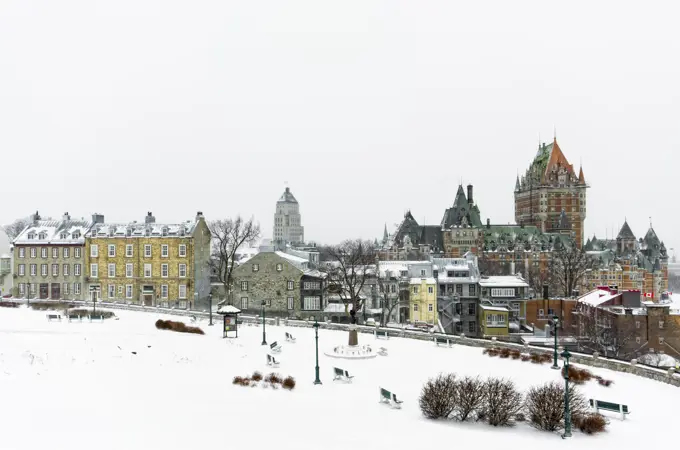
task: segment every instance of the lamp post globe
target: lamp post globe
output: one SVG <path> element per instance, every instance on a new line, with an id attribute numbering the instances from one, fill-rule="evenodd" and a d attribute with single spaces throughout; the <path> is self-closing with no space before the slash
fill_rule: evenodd
<path id="1" fill-rule="evenodd" d="M 565 407 L 564 414 L 565 430 L 562 436 L 563 439 L 572 436 L 571 431 L 571 415 L 569 401 L 569 359 L 571 356 L 570 352 L 566 349 L 560 354 L 564 359 L 564 372 L 565 386 L 564 401 Z"/>
<path id="2" fill-rule="evenodd" d="M 263 329 L 262 340 L 262 344 L 260 345 L 267 345 L 266 338 L 266 325 L 265 310 L 266 302 L 264 299 L 261 304 L 262 308 Z"/>

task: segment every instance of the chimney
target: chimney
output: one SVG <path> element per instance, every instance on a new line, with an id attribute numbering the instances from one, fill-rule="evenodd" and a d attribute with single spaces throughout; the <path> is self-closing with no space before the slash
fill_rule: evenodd
<path id="1" fill-rule="evenodd" d="M 62 221 L 70 221 L 71 219 L 71 218 L 68 212 L 65 212 L 62 219 L 64 220 Z"/>
<path id="2" fill-rule="evenodd" d="M 203 215 L 202 211 L 198 211 L 196 214 L 196 222 L 198 222 L 203 219 L 204 219 L 204 215 Z"/>
<path id="3" fill-rule="evenodd" d="M 145 218 L 145 224 L 150 224 L 155 223 L 155 218 L 152 214 L 152 212 L 148 212 L 146 217 Z"/>
<path id="4" fill-rule="evenodd" d="M 487 218 L 487 222 L 486 227 L 488 229 L 490 229 L 490 220 L 491 219 Z"/>
<path id="5" fill-rule="evenodd" d="M 474 203 L 473 196 L 473 185 L 469 184 L 467 187 L 467 199 L 469 204 L 473 204 Z"/>
<path id="6" fill-rule="evenodd" d="M 289 187 L 286 187 L 285 192 L 287 193 L 291 192 L 290 191 Z"/>
<path id="7" fill-rule="evenodd" d="M 544 283 L 543 286 L 543 299 L 549 300 L 549 285 L 546 283 Z"/>
<path id="8" fill-rule="evenodd" d="M 93 224 L 103 224 L 104 222 L 104 215 L 98 213 L 94 213 L 92 216 L 92 220 Z"/>
<path id="9" fill-rule="evenodd" d="M 34 215 L 32 217 L 34 223 L 35 223 L 40 220 L 41 220 L 41 218 L 37 210 Z"/>

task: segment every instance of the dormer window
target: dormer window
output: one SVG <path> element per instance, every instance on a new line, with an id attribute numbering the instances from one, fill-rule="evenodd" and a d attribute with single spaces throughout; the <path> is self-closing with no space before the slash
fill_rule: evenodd
<path id="1" fill-rule="evenodd" d="M 77 239 L 81 236 L 79 231 L 74 231 L 72 235 L 73 240 L 74 239 Z"/>
<path id="2" fill-rule="evenodd" d="M 28 239 L 30 240 L 35 239 L 35 234 L 33 233 L 29 233 L 28 235 Z"/>
<path id="3" fill-rule="evenodd" d="M 66 232 L 62 232 L 60 235 L 60 239 L 67 239 L 68 235 Z"/>
<path id="4" fill-rule="evenodd" d="M 39 239 L 42 240 L 46 239 L 46 233 L 42 232 L 39 235 Z"/>
<path id="5" fill-rule="evenodd" d="M 169 227 L 165 226 L 162 229 L 162 236 L 167 236 L 168 234 L 168 228 Z"/>

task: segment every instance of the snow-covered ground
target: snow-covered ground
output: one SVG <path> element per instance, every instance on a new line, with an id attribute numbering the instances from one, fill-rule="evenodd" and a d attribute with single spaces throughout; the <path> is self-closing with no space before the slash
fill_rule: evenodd
<path id="1" fill-rule="evenodd" d="M 220 327 L 199 323 L 208 335 L 187 335 L 154 329 L 157 314 L 116 311 L 120 319 L 99 323 L 47 322 L 44 312 L 1 308 L 0 315 L 0 445 L 3 450 L 36 449 L 207 449 L 211 448 L 306 449 L 411 449 L 455 446 L 470 448 L 540 448 L 552 445 L 575 448 L 631 448 L 650 445 L 650 430 L 654 430 L 653 446 L 660 448 L 674 444 L 677 406 L 680 402 L 679 388 L 630 375 L 599 369 L 590 370 L 615 382 L 609 389 L 590 382 L 581 388 L 588 397 L 626 403 L 632 412 L 624 423 L 613 413 L 608 433 L 593 437 L 576 432 L 571 440 L 563 441 L 555 434 L 537 431 L 522 423 L 511 429 L 496 429 L 480 423 L 429 422 L 420 415 L 417 398 L 423 382 L 440 372 L 454 372 L 464 375 L 492 375 L 510 377 L 524 390 L 533 384 L 560 379 L 559 372 L 544 366 L 484 356 L 481 349 L 461 346 L 452 348 L 436 347 L 434 343 L 396 338 L 376 341 L 371 335 L 360 335 L 360 343 L 387 347 L 390 356 L 360 361 L 337 360 L 324 356 L 322 351 L 346 342 L 346 333 L 320 329 L 320 362 L 323 385 L 314 386 L 314 330 L 267 326 L 267 341 L 283 343 L 279 374 L 294 376 L 299 384 L 293 392 L 231 385 L 234 375 L 248 375 L 256 370 L 268 373 L 261 327 L 241 327 L 239 339 L 222 339 Z M 378 385 L 387 388 L 404 400 L 402 411 L 378 403 Z M 355 376 L 353 385 L 332 381 L 332 366 L 339 366 Z M 285 330 L 297 337 L 296 344 L 284 343 Z"/>

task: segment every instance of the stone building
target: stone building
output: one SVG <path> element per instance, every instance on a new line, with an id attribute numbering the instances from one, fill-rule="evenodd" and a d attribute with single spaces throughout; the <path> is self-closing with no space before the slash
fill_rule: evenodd
<path id="1" fill-rule="evenodd" d="M 288 187 L 286 187 L 284 192 L 277 202 L 274 218 L 273 240 L 278 249 L 283 249 L 288 244 L 299 244 L 304 242 L 304 228 L 301 223 L 301 217 L 299 209 L 299 204 Z"/>
<path id="2" fill-rule="evenodd" d="M 93 222 L 82 220 L 73 220 L 67 212 L 60 220 L 42 220 L 37 211 L 32 217 L 32 221 L 13 241 L 15 286 L 13 295 L 22 298 L 83 300 L 87 297 L 84 291 L 85 261 L 84 255 L 85 237 Z"/>
<path id="3" fill-rule="evenodd" d="M 541 144 L 535 157 L 526 172 L 521 178 L 517 177 L 514 194 L 515 200 L 515 219 L 517 224 L 532 225 L 544 232 L 564 231 L 564 219 L 560 217 L 564 211 L 577 246 L 580 249 L 584 243 L 584 223 L 587 211 L 586 202 L 586 193 L 587 185 L 581 168 L 577 176 L 573 167 L 562 152 L 555 138 L 551 144 Z"/>
<path id="4" fill-rule="evenodd" d="M 508 320 L 507 325 L 508 331 L 515 332 L 519 332 L 522 327 L 526 325 L 526 304 L 529 298 L 529 285 L 521 276 L 515 275 L 508 276 L 482 276 L 479 283 L 480 287 L 480 304 L 497 307 L 505 307 L 508 311 Z"/>
<path id="5" fill-rule="evenodd" d="M 247 314 L 261 314 L 264 301 L 265 314 L 280 317 L 296 318 L 321 317 L 326 301 L 324 293 L 325 280 L 323 274 L 317 270 L 309 268 L 309 261 L 283 252 L 261 250 L 260 252 L 236 268 L 233 273 L 233 304 Z"/>
<path id="6" fill-rule="evenodd" d="M 480 275 L 476 256 L 469 252 L 464 258 L 433 258 L 434 267 L 434 276 L 437 281 L 438 307 L 440 320 L 446 333 L 465 334 L 471 336 L 477 335 L 478 309 L 480 291 L 479 287 Z"/>
<path id="7" fill-rule="evenodd" d="M 157 224 L 155 218 L 149 211 L 143 223 L 134 222 L 125 224 L 105 223 L 102 215 L 95 216 L 95 223 L 87 234 L 85 254 L 86 278 L 90 299 L 154 306 L 203 309 L 207 307 L 210 290 L 209 264 L 210 252 L 210 233 L 202 213 L 198 212 L 194 220 L 176 224 Z"/>

